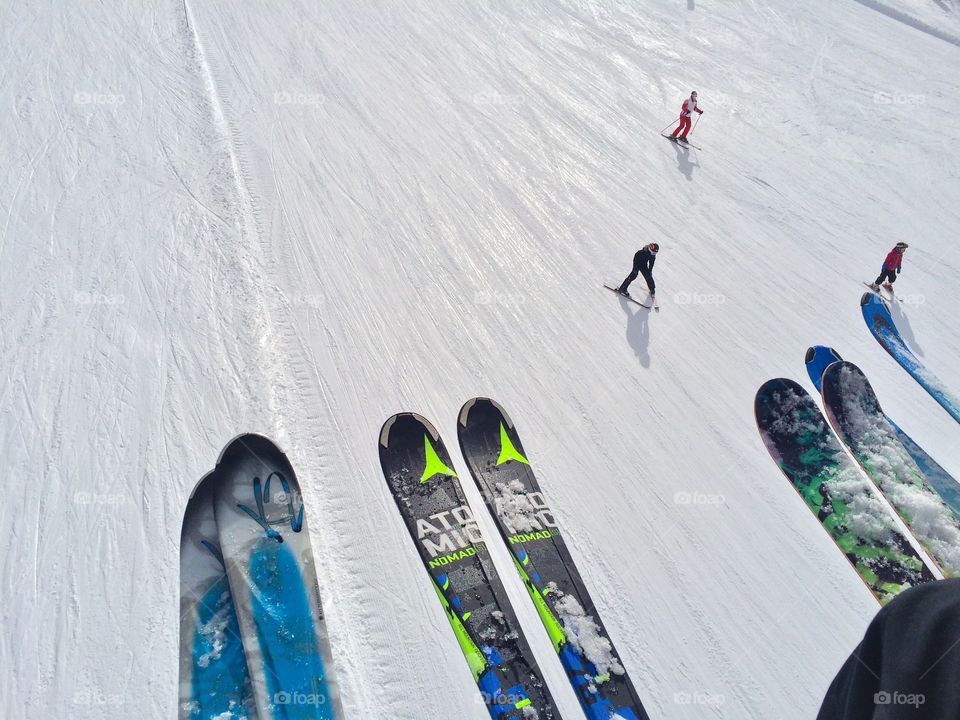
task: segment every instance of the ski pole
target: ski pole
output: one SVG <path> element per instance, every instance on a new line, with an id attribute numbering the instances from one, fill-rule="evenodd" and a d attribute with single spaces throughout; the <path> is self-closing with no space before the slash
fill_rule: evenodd
<path id="1" fill-rule="evenodd" d="M 696 119 L 691 129 L 688 134 L 692 134 L 694 132 L 697 125 L 701 116 L 703 115 L 699 114 L 698 114 Z"/>
<path id="2" fill-rule="evenodd" d="M 666 130 L 667 130 L 673 126 L 677 121 L 673 121 L 666 127 L 660 131 L 661 136 Z"/>

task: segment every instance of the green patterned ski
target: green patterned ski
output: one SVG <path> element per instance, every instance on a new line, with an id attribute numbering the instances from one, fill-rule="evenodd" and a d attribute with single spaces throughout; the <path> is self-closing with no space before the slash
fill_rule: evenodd
<path id="1" fill-rule="evenodd" d="M 857 366 L 849 362 L 836 362 L 827 367 L 822 376 L 822 392 L 827 419 L 840 438 L 901 517 L 914 535 L 947 576 L 957 576 L 960 572 L 960 520 L 931 485 L 917 463 L 900 440 L 893 424 L 887 419 L 867 378 Z"/>
<path id="2" fill-rule="evenodd" d="M 813 398 L 797 382 L 781 378 L 768 381 L 758 390 L 755 401 L 755 415 L 761 437 L 772 457 L 824 528 L 844 553 L 860 577 L 880 603 L 884 604 L 908 587 L 935 579 L 933 574 L 898 526 L 895 515 L 851 461 L 834 435 Z"/>

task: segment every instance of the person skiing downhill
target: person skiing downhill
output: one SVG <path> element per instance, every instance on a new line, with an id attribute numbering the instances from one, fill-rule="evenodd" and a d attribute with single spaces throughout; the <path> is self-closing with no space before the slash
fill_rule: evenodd
<path id="1" fill-rule="evenodd" d="M 701 115 L 704 111 L 698 108 L 697 91 L 692 91 L 691 95 L 683 103 L 680 118 L 680 123 L 669 137 L 677 141 L 687 142 L 686 138 L 691 128 L 691 121 L 692 113 L 695 112 Z"/>
<path id="2" fill-rule="evenodd" d="M 651 243 L 635 253 L 632 270 L 622 283 L 618 289 L 619 293 L 627 297 L 631 297 L 628 291 L 628 287 L 639 275 L 643 275 L 650 293 L 651 298 L 655 298 L 655 290 L 656 286 L 652 273 L 659 247 L 658 243 Z"/>
<path id="3" fill-rule="evenodd" d="M 892 283 L 896 281 L 896 277 L 901 271 L 904 251 L 909 247 L 907 243 L 903 242 L 898 242 L 894 248 L 889 252 L 884 261 L 880 274 L 877 278 L 869 287 L 878 293 L 882 282 L 884 288 L 892 292 Z"/>

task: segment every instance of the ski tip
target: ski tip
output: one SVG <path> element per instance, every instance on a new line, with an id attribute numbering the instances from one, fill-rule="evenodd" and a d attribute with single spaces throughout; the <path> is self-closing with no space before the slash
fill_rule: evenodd
<path id="1" fill-rule="evenodd" d="M 409 432 L 413 430 L 420 432 L 426 432 L 435 443 L 440 438 L 439 431 L 424 416 L 411 412 L 396 413 L 386 420 L 381 429 L 378 442 L 383 450 L 389 448 L 391 438 L 394 432 Z"/>
<path id="2" fill-rule="evenodd" d="M 768 380 L 757 391 L 754 401 L 754 417 L 762 434 L 766 432 L 777 417 L 777 411 L 795 407 L 802 404 L 814 404 L 813 399 L 805 389 L 798 383 L 790 379 L 781 377 Z"/>
<path id="3" fill-rule="evenodd" d="M 195 484 L 190 493 L 188 500 L 188 506 L 195 498 L 199 497 L 202 488 L 206 492 L 212 486 L 216 484 L 216 481 L 212 479 L 219 474 L 220 469 L 215 467 L 214 469 L 209 471 Z"/>
<path id="4" fill-rule="evenodd" d="M 258 458 L 264 458 L 264 465 L 268 464 L 267 457 L 275 458 L 278 454 L 286 459 L 285 453 L 271 438 L 259 433 L 241 433 L 228 442 L 218 457 L 216 464 L 219 465 L 243 459 Z"/>
<path id="5" fill-rule="evenodd" d="M 876 393 L 862 369 L 850 361 L 841 361 L 832 364 L 823 371 L 824 398 L 826 403 L 828 388 L 833 388 L 834 395 L 839 390 L 843 397 L 852 392 L 858 396 L 856 405 L 863 411 L 871 411 L 882 415 L 883 411 Z M 843 407 L 835 406 L 831 412 L 844 411 Z"/>
<path id="6" fill-rule="evenodd" d="M 458 416 L 458 422 L 461 427 L 466 427 L 469 415 L 472 409 L 481 398 L 473 398 L 465 402 L 463 406 L 462 406 Z"/>
<path id="7" fill-rule="evenodd" d="M 833 365 L 843 361 L 843 359 L 836 350 L 830 347 L 821 345 L 816 345 L 808 348 L 805 357 L 805 365 L 810 379 L 817 391 L 821 393 L 822 387 L 822 381 L 825 370 Z"/>
<path id="8" fill-rule="evenodd" d="M 789 378 L 773 378 L 763 383 L 760 387 L 757 392 L 758 395 L 765 394 L 773 390 L 786 388 L 797 384 Z"/>
<path id="9" fill-rule="evenodd" d="M 841 360 L 830 365 L 824 372 L 825 377 L 828 373 L 831 375 L 841 372 L 851 373 L 861 378 L 869 385 L 869 382 L 861 368 L 855 364 L 849 361 L 845 361 Z"/>
<path id="10" fill-rule="evenodd" d="M 789 390 L 801 395 L 808 395 L 807 391 L 798 383 L 792 379 L 780 377 L 771 379 L 762 384 L 758 390 L 756 396 L 756 400 L 759 404 L 763 398 L 768 397 L 775 392 Z"/>
<path id="11" fill-rule="evenodd" d="M 379 436 L 379 443 L 382 448 L 387 448 L 389 445 L 389 437 L 391 429 L 396 422 L 399 416 L 397 415 L 393 415 L 386 420 L 381 428 Z"/>
<path id="12" fill-rule="evenodd" d="M 482 412 L 491 410 L 500 415 L 504 423 L 509 427 L 513 427 L 512 421 L 507 413 L 502 406 L 491 398 L 483 397 L 476 397 L 466 402 L 461 409 L 459 416 L 458 421 L 462 427 L 466 427 L 471 412 L 478 411 Z"/>
<path id="13" fill-rule="evenodd" d="M 808 348 L 805 355 L 805 364 L 810 364 L 816 361 L 822 361 L 826 358 L 830 358 L 830 362 L 841 362 L 844 360 L 835 349 L 829 346 L 821 345 L 815 345 Z"/>

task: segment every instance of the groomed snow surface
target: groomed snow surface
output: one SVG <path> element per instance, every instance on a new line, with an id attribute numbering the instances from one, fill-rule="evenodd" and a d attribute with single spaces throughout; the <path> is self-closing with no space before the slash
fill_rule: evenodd
<path id="1" fill-rule="evenodd" d="M 960 91 L 960 27 L 955 0 L 703 0 L 460 2 L 31 3 L 3 4 L 0 214 L 0 449 L 4 482 L 0 696 L 5 718 L 174 718 L 177 709 L 179 534 L 188 495 L 228 440 L 244 430 L 270 434 L 286 449 L 303 487 L 338 676 L 348 717 L 380 720 L 483 719 L 487 713 L 380 473 L 376 434 L 391 413 L 415 410 L 437 423 L 461 475 L 466 471 L 454 443 L 457 409 L 470 396 L 492 396 L 507 409 L 621 659 L 653 718 L 807 719 L 879 606 L 767 455 L 751 416 L 755 390 L 771 376 L 803 378 L 806 346 L 828 344 L 865 370 L 887 414 L 954 476 L 960 476 L 960 428 L 871 338 L 859 313 L 859 296 L 896 240 L 910 242 L 894 320 L 930 371 L 956 392 L 960 387 L 960 337 L 954 304 L 960 260 L 960 126 L 953 120 Z M 489 545 L 565 719 L 584 717 L 501 542 Z M 657 240 L 659 315 L 621 301 L 600 286 L 622 280 L 639 245 Z M 704 152 L 682 150 L 657 136 L 694 87 L 705 111 L 693 135 Z M 498 537 L 490 516 L 476 513 L 487 540 Z M 474 486 L 464 483 L 474 509 L 484 506 Z"/>

